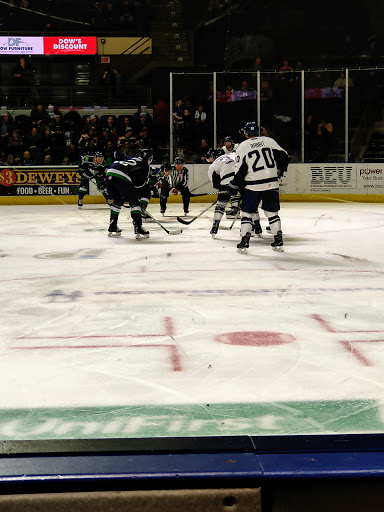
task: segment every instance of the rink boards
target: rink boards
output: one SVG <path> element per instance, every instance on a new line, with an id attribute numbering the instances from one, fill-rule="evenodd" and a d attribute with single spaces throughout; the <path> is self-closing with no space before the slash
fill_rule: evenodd
<path id="1" fill-rule="evenodd" d="M 287 173 L 280 182 L 281 201 L 335 201 L 380 202 L 384 201 L 384 165 L 380 164 L 350 163 L 352 164 L 336 163 L 329 164 L 319 163 L 303 164 L 295 163 L 289 165 Z M 80 178 L 76 166 L 64 167 L 60 166 L 42 167 L 0 167 L 0 204 L 76 204 Z M 195 194 L 209 194 L 192 198 L 192 202 L 210 202 L 214 191 L 207 177 L 208 165 L 196 164 L 187 164 L 186 166 L 190 172 L 189 189 Z M 91 204 L 103 203 L 104 199 L 97 189 L 94 183 L 90 180 L 89 187 L 89 193 L 86 197 L 85 202 Z M 181 195 L 169 197 L 169 202 L 181 202 Z M 159 200 L 153 199 L 154 203 Z"/>

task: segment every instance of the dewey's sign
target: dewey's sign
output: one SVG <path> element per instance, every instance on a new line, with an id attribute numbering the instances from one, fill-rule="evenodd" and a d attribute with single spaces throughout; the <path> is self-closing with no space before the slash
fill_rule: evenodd
<path id="1" fill-rule="evenodd" d="M 80 177 L 77 167 L 46 167 L 0 167 L 0 196 L 57 195 L 77 195 L 80 182 Z"/>

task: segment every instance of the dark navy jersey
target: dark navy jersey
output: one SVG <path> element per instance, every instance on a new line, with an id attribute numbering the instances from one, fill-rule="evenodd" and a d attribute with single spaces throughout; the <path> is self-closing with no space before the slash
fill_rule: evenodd
<path id="1" fill-rule="evenodd" d="M 104 161 L 100 164 L 94 162 L 94 155 L 87 155 L 82 157 L 82 160 L 79 166 L 79 171 L 82 177 L 91 179 L 92 178 L 99 178 L 103 179 L 105 175 L 105 166 L 106 162 Z"/>
<path id="2" fill-rule="evenodd" d="M 121 161 L 114 161 L 110 166 L 106 173 L 106 177 L 112 176 L 117 177 L 130 183 L 136 188 L 141 188 L 147 184 L 150 172 L 150 167 L 146 161 L 139 157 L 132 157 L 128 159 Z"/>

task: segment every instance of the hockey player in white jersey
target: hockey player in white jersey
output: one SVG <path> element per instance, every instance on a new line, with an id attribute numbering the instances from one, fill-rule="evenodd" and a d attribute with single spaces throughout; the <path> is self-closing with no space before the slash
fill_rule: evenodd
<path id="1" fill-rule="evenodd" d="M 223 150 L 218 149 L 212 151 L 209 156 L 211 163 L 208 169 L 208 177 L 212 183 L 213 187 L 218 191 L 218 199 L 215 208 L 212 227 L 210 233 L 214 239 L 218 231 L 220 222 L 224 214 L 226 206 L 230 199 L 232 193 L 228 186 L 229 182 L 234 178 L 235 153 L 230 153 L 224 154 Z"/>
<path id="2" fill-rule="evenodd" d="M 248 122 L 244 128 L 245 141 L 240 144 L 236 151 L 235 176 L 228 186 L 235 189 L 242 188 L 241 240 L 237 247 L 239 252 L 246 253 L 248 249 L 252 226 L 252 219 L 261 201 L 263 210 L 268 219 L 271 231 L 274 236 L 274 241 L 271 245 L 274 250 L 283 252 L 283 242 L 280 217 L 278 213 L 280 208 L 279 193 L 279 179 L 287 169 L 289 160 L 287 152 L 277 144 L 275 140 L 269 137 L 259 136 L 259 129 L 255 122 Z"/>

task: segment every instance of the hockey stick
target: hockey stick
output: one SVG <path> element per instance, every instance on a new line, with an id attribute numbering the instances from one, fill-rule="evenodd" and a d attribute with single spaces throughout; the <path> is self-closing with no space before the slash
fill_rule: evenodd
<path id="1" fill-rule="evenodd" d="M 201 212 L 196 216 L 191 219 L 192 220 L 187 221 L 178 217 L 177 218 L 178 221 L 183 224 L 188 225 L 190 224 L 198 218 L 204 213 L 210 209 L 211 207 L 215 205 L 217 201 L 216 201 L 213 203 Z"/>
<path id="2" fill-rule="evenodd" d="M 236 215 L 229 227 L 225 226 L 219 225 L 219 229 L 227 230 L 231 230 L 233 227 L 237 219 L 237 217 Z"/>
<path id="3" fill-rule="evenodd" d="M 166 232 L 170 235 L 178 235 L 182 233 L 183 231 L 182 229 L 170 230 L 167 229 L 156 219 L 146 210 L 145 212 L 146 214 L 147 215 Z"/>
<path id="4" fill-rule="evenodd" d="M 212 195 L 217 195 L 218 192 L 211 192 L 209 193 L 204 193 L 196 194 L 190 193 L 190 197 L 196 197 Z"/>
<path id="5" fill-rule="evenodd" d="M 197 186 L 189 192 L 192 193 L 199 188 L 200 188 L 208 184 L 211 184 L 211 181 L 210 180 L 202 184 Z"/>
<path id="6" fill-rule="evenodd" d="M 182 233 L 183 231 L 182 229 L 170 230 L 167 229 L 156 219 L 146 210 L 145 211 L 146 215 L 150 218 L 157 224 L 165 231 L 170 235 L 178 235 Z M 125 208 L 130 208 L 130 207 L 123 204 L 122 206 Z"/>

